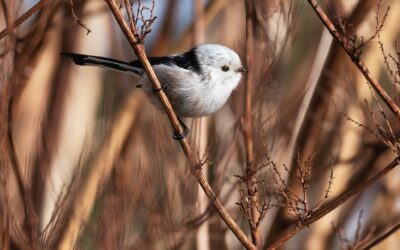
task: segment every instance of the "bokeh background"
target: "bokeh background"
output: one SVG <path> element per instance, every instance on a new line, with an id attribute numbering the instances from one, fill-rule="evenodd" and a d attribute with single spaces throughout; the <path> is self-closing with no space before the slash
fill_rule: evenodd
<path id="1" fill-rule="evenodd" d="M 98 0 L 51 1 L 0 41 L 1 145 L 0 159 L 1 171 L 1 249 L 8 249 L 102 249 L 243 249 L 241 245 L 210 204 L 192 175 L 178 143 L 172 139 L 172 130 L 165 113 L 153 107 L 139 88 L 135 88 L 136 79 L 132 76 L 94 67 L 79 67 L 59 52 L 75 52 L 115 58 L 127 61 L 135 60 L 134 53 L 104 1 Z M 389 131 L 387 123 L 391 125 L 394 137 L 390 139 L 396 148 L 400 128 L 398 120 L 373 93 L 366 81 L 323 25 L 307 1 L 255 0 L 254 39 L 255 54 L 251 59 L 254 75 L 252 91 L 252 109 L 254 151 L 260 201 L 271 201 L 260 227 L 263 247 L 267 247 L 299 220 L 282 200 L 271 195 L 270 186 L 276 184 L 277 169 L 288 187 L 301 196 L 303 187 L 296 177 L 301 163 L 308 160 L 311 171 L 307 194 L 307 204 L 313 209 L 369 178 L 397 156 L 379 136 L 379 125 Z M 245 0 L 156 0 L 152 14 L 158 17 L 144 43 L 149 57 L 183 52 L 200 43 L 218 43 L 233 48 L 246 63 L 246 21 Z M 215 114 L 206 118 L 184 120 L 191 129 L 190 140 L 199 158 L 208 160 L 202 168 L 211 185 L 239 226 L 248 233 L 250 227 L 239 204 L 245 197 L 246 187 L 237 176 L 245 176 L 246 147 L 241 127 L 244 113 L 244 79 L 225 106 Z M 352 249 L 363 240 L 368 241 L 398 222 L 400 217 L 399 170 L 395 169 L 384 177 L 286 242 L 283 249 Z M 377 0 L 319 1 L 330 17 L 348 28 L 348 32 L 366 40 L 376 32 Z M 363 46 L 361 57 L 375 78 L 379 79 L 388 93 L 397 101 L 400 67 L 394 63 L 386 64 L 377 37 Z M 396 40 L 399 36 L 400 1 L 384 0 L 378 14 L 382 22 L 387 6 L 391 6 L 380 35 L 385 51 L 396 57 Z M 39 1 L 2 0 L 0 7 L 0 31 L 5 28 Z M 399 233 L 394 232 L 375 249 L 396 249 L 400 244 Z M 142 0 L 142 5 L 150 7 L 144 14 L 150 16 L 152 1 Z M 381 115 L 378 102 L 386 115 Z M 137 9 L 137 2 L 133 1 L 133 10 Z"/>

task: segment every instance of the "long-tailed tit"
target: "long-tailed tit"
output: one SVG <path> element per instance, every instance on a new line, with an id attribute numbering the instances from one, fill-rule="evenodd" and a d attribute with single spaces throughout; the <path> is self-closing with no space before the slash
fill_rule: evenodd
<path id="1" fill-rule="evenodd" d="M 237 53 L 231 49 L 221 45 L 215 44 L 202 44 L 182 54 L 173 55 L 161 57 L 150 57 L 149 60 L 153 67 L 158 78 L 162 84 L 162 88 L 168 97 L 174 109 L 179 117 L 201 117 L 214 113 L 224 105 L 232 92 L 238 85 L 245 70 Z M 131 73 L 139 76 L 138 86 L 142 86 L 146 93 L 150 96 L 153 103 L 160 107 L 161 104 L 144 70 L 142 65 L 138 60 L 131 62 L 125 62 L 109 58 L 87 55 L 71 53 L 61 53 L 64 55 L 71 57 L 76 64 L 81 65 L 92 65 L 105 67 L 109 69 Z M 180 120 L 185 132 L 181 135 L 174 135 L 174 138 L 179 140 L 186 137 L 189 131 L 185 125 Z"/>

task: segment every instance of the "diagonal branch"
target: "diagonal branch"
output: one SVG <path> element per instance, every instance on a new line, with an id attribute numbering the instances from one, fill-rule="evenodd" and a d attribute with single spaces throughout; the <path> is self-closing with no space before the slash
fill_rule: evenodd
<path id="1" fill-rule="evenodd" d="M 359 58 L 359 56 L 349 49 L 349 44 L 350 46 L 352 42 L 347 37 L 337 30 L 335 26 L 329 18 L 325 13 L 316 0 L 307 0 L 314 10 L 325 26 L 340 45 L 345 51 L 348 55 L 354 64 L 359 70 L 368 82 L 385 102 L 393 113 L 400 119 L 400 109 L 395 103 L 392 99 L 383 88 L 379 81 L 372 76 L 370 72 L 366 66 Z"/>
<path id="2" fill-rule="evenodd" d="M 297 225 L 286 233 L 279 237 L 268 249 L 275 249 L 280 247 L 291 238 L 299 232 L 305 227 L 307 227 L 324 216 L 332 211 L 344 203 L 351 198 L 360 193 L 366 189 L 371 185 L 379 180 L 387 174 L 392 170 L 399 165 L 399 158 L 395 158 L 392 162 L 388 164 L 385 168 L 369 179 L 365 181 L 360 183 L 350 190 L 343 193 L 339 196 L 330 202 L 326 204 L 321 206 L 316 210 L 312 211 L 311 216 Z"/>
<path id="3" fill-rule="evenodd" d="M 162 89 L 161 85 L 148 59 L 143 46 L 137 39 L 130 29 L 127 23 L 120 12 L 118 7 L 113 0 L 105 0 L 119 25 L 135 52 L 135 53 L 145 69 L 146 73 L 154 88 L 162 91 L 157 91 L 157 93 L 170 121 L 172 126 L 176 133 L 180 134 L 184 131 L 179 122 L 178 118 L 171 105 L 165 93 Z M 182 148 L 187 158 L 192 171 L 194 175 L 205 192 L 209 199 L 230 229 L 247 249 L 256 249 L 255 247 L 247 237 L 243 231 L 239 228 L 233 219 L 224 207 L 207 181 L 201 170 L 201 163 L 196 160 L 187 139 L 186 138 L 179 141 Z"/>
<path id="4" fill-rule="evenodd" d="M 11 31 L 17 27 L 25 21 L 35 13 L 47 5 L 50 1 L 48 0 L 41 0 L 32 7 L 22 15 L 13 23 L 4 29 L 0 32 L 0 39 L 1 39 L 11 32 Z"/>

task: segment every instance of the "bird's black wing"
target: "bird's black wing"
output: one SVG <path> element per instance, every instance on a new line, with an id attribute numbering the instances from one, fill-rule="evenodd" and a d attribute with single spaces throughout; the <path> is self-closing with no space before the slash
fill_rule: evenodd
<path id="1" fill-rule="evenodd" d="M 201 72 L 201 68 L 195 50 L 195 48 L 193 48 L 193 49 L 181 55 L 178 55 L 174 57 L 174 61 L 176 65 L 182 68 L 187 69 L 188 69 L 197 73 L 199 73 Z"/>
<path id="2" fill-rule="evenodd" d="M 152 66 L 157 65 L 163 64 L 164 65 L 171 65 L 175 64 L 174 61 L 174 57 L 176 56 L 165 56 L 163 57 L 148 57 L 148 59 L 150 63 Z M 139 60 L 135 60 L 129 63 L 129 64 L 134 67 L 141 68 L 139 69 L 144 69 L 143 66 Z"/>
<path id="3" fill-rule="evenodd" d="M 198 73 L 200 72 L 200 66 L 197 57 L 195 53 L 195 49 L 193 49 L 181 55 L 176 55 L 160 57 L 148 57 L 149 61 L 152 66 L 157 65 L 163 64 L 164 65 L 175 65 L 182 68 L 186 69 L 191 70 Z M 135 67 L 143 69 L 143 67 L 140 61 L 136 60 L 129 63 L 133 66 Z"/>

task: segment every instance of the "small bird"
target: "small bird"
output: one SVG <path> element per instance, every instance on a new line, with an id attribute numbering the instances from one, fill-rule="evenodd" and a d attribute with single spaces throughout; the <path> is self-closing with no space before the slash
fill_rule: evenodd
<path id="1" fill-rule="evenodd" d="M 162 84 L 162 89 L 168 97 L 178 117 L 200 117 L 209 115 L 215 112 L 225 104 L 232 92 L 238 85 L 245 70 L 237 53 L 230 48 L 217 44 L 202 44 L 182 54 L 178 54 L 160 57 L 149 57 L 149 60 L 158 78 Z M 77 65 L 86 65 L 101 66 L 109 69 L 132 73 L 140 77 L 137 86 L 142 87 L 147 95 L 151 97 L 152 102 L 157 106 L 161 107 L 161 104 L 152 85 L 149 80 L 141 63 L 137 60 L 130 62 L 124 62 L 110 58 L 65 52 L 61 55 L 70 56 Z M 189 131 L 186 125 L 179 119 L 180 122 L 184 129 L 183 134 L 174 134 L 174 139 L 180 140 L 186 137 Z"/>

